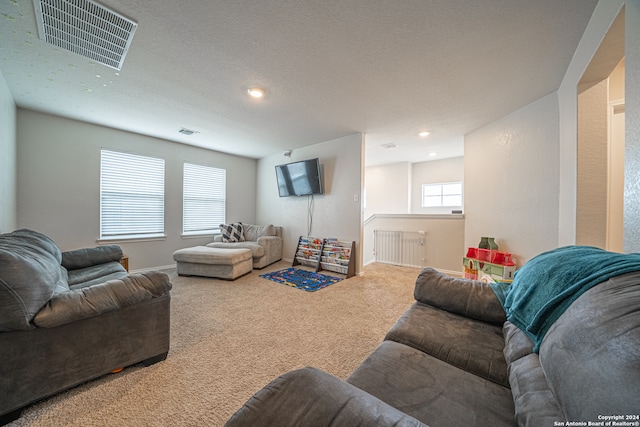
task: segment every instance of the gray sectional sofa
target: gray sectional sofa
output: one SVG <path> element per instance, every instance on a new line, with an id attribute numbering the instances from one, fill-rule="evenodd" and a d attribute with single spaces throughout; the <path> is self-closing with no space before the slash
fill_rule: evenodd
<path id="1" fill-rule="evenodd" d="M 250 249 L 252 253 L 252 258 L 253 268 L 261 269 L 273 263 L 282 259 L 283 249 L 282 226 L 244 224 L 240 223 L 242 228 L 241 241 L 225 241 L 223 235 L 216 235 L 213 242 L 206 245 L 206 247 L 228 249 Z"/>
<path id="2" fill-rule="evenodd" d="M 18 230 L 0 236 L 0 426 L 18 418 L 25 406 L 79 384 L 127 366 L 141 362 L 149 365 L 165 359 L 169 349 L 170 292 L 171 284 L 167 275 L 160 272 L 128 274 L 119 262 L 123 251 L 116 245 L 62 252 L 48 236 L 29 230 Z"/>
<path id="3" fill-rule="evenodd" d="M 226 426 L 438 426 L 527 426 L 536 427 L 616 422 L 640 424 L 640 254 L 622 255 L 589 248 L 570 247 L 529 262 L 511 286 L 450 277 L 428 268 L 419 273 L 414 292 L 416 301 L 394 325 L 378 348 L 344 381 L 311 367 L 286 373 L 261 389 L 231 417 Z M 537 300 L 541 305 L 534 314 L 544 313 L 544 318 L 523 316 Z M 575 262 L 568 269 L 565 264 L 572 258 Z"/>

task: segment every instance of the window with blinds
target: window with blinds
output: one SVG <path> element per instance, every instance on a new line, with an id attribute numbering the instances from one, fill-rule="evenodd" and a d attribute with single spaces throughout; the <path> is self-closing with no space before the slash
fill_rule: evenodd
<path id="1" fill-rule="evenodd" d="M 183 188 L 183 234 L 187 235 L 202 234 L 211 234 L 219 230 L 219 225 L 226 223 L 226 170 L 212 167 L 188 163 L 184 163 Z"/>
<path id="2" fill-rule="evenodd" d="M 164 181 L 165 163 L 163 159 L 107 150 L 103 149 L 101 153 L 100 194 L 100 239 L 106 240 L 113 239 L 131 239 L 164 237 Z"/>

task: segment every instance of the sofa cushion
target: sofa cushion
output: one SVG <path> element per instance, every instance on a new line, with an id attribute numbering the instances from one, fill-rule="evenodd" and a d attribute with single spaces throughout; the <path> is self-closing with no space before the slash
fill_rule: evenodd
<path id="1" fill-rule="evenodd" d="M 107 245 L 91 248 L 85 248 L 64 252 L 62 254 L 62 265 L 68 270 L 80 269 L 114 261 L 120 261 L 123 255 L 122 249 L 117 245 Z"/>
<path id="2" fill-rule="evenodd" d="M 56 295 L 35 315 L 34 322 L 37 326 L 51 328 L 76 321 L 95 316 L 167 294 L 172 286 L 167 275 L 157 271 L 127 275 L 118 279 L 108 281 L 95 285 L 73 290 L 62 294 Z"/>
<path id="3" fill-rule="evenodd" d="M 640 271 L 614 277 L 586 291 L 568 308 L 549 330 L 540 347 L 540 362 L 551 387 L 567 419 L 571 420 L 598 421 L 598 415 L 627 414 L 637 414 L 640 407 L 640 334 Z"/>
<path id="4" fill-rule="evenodd" d="M 315 426 L 376 426 L 413 427 L 424 426 L 419 421 L 393 408 L 367 393 L 319 369 L 307 367 L 289 372 L 272 381 L 258 392 L 237 411 L 224 426 L 229 427 Z"/>
<path id="5" fill-rule="evenodd" d="M 232 223 L 230 224 L 220 224 L 219 228 L 220 228 L 223 243 L 224 242 L 231 243 L 236 242 L 240 242 L 245 240 L 243 232 L 243 227 L 242 223 Z"/>
<path id="6" fill-rule="evenodd" d="M 474 320 L 416 302 L 402 315 L 388 333 L 385 339 L 402 343 L 422 351 L 459 368 L 506 387 L 509 386 L 506 363 L 503 355 L 504 341 L 501 327 L 494 325 Z"/>
<path id="7" fill-rule="evenodd" d="M 510 389 L 486 380 L 442 361 L 414 348 L 392 341 L 385 341 L 346 379 L 349 383 L 377 397 L 381 400 L 407 414 L 431 426 L 475 426 L 479 427 L 492 426 L 516 426 L 513 418 L 514 408 Z"/>
<path id="8" fill-rule="evenodd" d="M 70 289 L 74 289 L 89 286 L 125 276 L 128 274 L 124 267 L 116 261 L 100 264 L 84 268 L 72 270 L 68 270 L 68 281 Z"/>
<path id="9" fill-rule="evenodd" d="M 499 300 L 489 284 L 481 281 L 457 278 L 445 274 L 431 268 L 424 268 L 416 280 L 414 295 L 416 300 L 442 309 L 451 312 L 475 319 L 500 325 L 506 320 L 506 314 Z"/>
<path id="10" fill-rule="evenodd" d="M 509 365 L 509 376 L 514 403 L 516 420 L 521 427 L 553 426 L 555 422 L 565 419 L 563 412 L 559 409 L 558 403 L 550 388 L 540 364 L 538 354 L 532 353 L 520 358 Z"/>
<path id="11" fill-rule="evenodd" d="M 247 260 L 251 260 L 251 251 L 234 245 L 232 247 L 223 249 L 207 246 L 198 246 L 176 250 L 173 254 L 174 261 L 200 264 L 223 265 L 235 265 Z"/>
<path id="12" fill-rule="evenodd" d="M 60 265 L 61 253 L 53 241 L 43 234 L 29 230 L 18 230 L 11 233 L 0 235 L 0 314 L 0 331 L 21 330 L 27 330 L 32 328 L 31 322 L 34 316 L 54 294 L 69 291 L 66 269 Z"/>
<path id="13" fill-rule="evenodd" d="M 213 242 L 206 245 L 206 246 L 211 248 L 232 249 L 250 249 L 253 258 L 259 258 L 265 256 L 265 248 L 256 242 L 245 241 L 243 242 L 228 243 L 222 242 Z"/>
<path id="14" fill-rule="evenodd" d="M 267 225 L 259 225 L 243 224 L 244 237 L 246 241 L 257 241 L 259 237 L 272 236 L 276 235 L 275 227 L 271 224 Z"/>
<path id="15" fill-rule="evenodd" d="M 503 326 L 503 333 L 505 341 L 504 355 L 507 365 L 522 357 L 533 353 L 534 344 L 528 336 L 518 328 L 510 322 L 506 321 Z"/>

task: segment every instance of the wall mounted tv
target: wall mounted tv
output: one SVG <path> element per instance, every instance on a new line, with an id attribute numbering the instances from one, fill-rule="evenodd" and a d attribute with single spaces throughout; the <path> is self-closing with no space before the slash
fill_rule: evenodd
<path id="1" fill-rule="evenodd" d="M 278 189 L 280 197 L 297 196 L 302 196 L 316 194 L 323 194 L 323 185 L 320 171 L 319 158 L 289 163 L 275 166 Z"/>

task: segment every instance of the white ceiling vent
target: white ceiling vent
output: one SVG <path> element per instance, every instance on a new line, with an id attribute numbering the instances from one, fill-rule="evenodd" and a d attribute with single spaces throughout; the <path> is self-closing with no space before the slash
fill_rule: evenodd
<path id="1" fill-rule="evenodd" d="M 81 55 L 109 67 L 120 70 L 134 34 L 137 27 L 137 23 L 114 12 L 91 0 L 33 0 L 40 40 Z"/>
<path id="2" fill-rule="evenodd" d="M 185 128 L 181 128 L 178 132 L 185 135 L 190 136 L 195 134 L 199 134 L 199 132 L 197 131 Z"/>
<path id="3" fill-rule="evenodd" d="M 392 149 L 397 147 L 398 146 L 394 143 L 387 143 L 385 144 L 381 144 L 380 147 L 382 147 L 384 149 Z"/>

